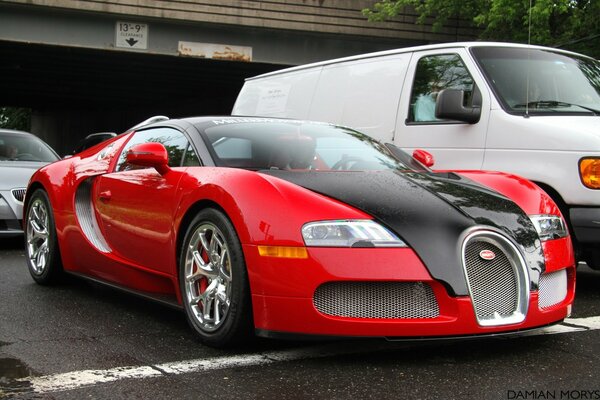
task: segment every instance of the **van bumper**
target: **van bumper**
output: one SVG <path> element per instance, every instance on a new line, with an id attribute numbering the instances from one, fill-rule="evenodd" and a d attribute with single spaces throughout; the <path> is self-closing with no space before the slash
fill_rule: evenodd
<path id="1" fill-rule="evenodd" d="M 600 269 L 600 207 L 590 207 L 588 208 L 570 208 L 570 219 L 573 229 L 573 233 L 582 251 L 583 257 L 589 266 L 596 269 Z"/>

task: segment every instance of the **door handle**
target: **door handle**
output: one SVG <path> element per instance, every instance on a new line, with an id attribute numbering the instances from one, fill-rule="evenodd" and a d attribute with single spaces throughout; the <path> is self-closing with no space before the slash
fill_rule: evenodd
<path id="1" fill-rule="evenodd" d="M 107 201 L 111 199 L 112 195 L 111 191 L 110 190 L 106 190 L 99 193 L 99 199 L 102 200 Z"/>

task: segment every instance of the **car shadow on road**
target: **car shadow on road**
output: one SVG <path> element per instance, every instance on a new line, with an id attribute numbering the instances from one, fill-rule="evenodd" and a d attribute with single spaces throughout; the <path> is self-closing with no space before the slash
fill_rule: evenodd
<path id="1" fill-rule="evenodd" d="M 13 250 L 24 249 L 24 239 L 21 235 L 16 237 L 8 237 L 6 238 L 0 237 L 0 251 L 5 250 Z"/>

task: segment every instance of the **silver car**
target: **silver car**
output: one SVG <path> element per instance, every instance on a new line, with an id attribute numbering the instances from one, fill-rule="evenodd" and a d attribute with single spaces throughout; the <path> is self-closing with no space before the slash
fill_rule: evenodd
<path id="1" fill-rule="evenodd" d="M 35 136 L 26 132 L 4 129 L 0 129 L 0 237 L 15 236 L 23 234 L 22 225 L 23 202 L 27 185 L 32 174 L 41 167 L 51 162 L 58 160 L 58 156 L 51 147 Z"/>

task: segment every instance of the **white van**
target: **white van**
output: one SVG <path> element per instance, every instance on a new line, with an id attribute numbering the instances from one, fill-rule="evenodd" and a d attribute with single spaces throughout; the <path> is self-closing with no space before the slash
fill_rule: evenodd
<path id="1" fill-rule="evenodd" d="M 593 268 L 600 268 L 600 62 L 581 55 L 549 48 L 501 43 L 474 42 L 445 44 L 408 48 L 362 55 L 291 68 L 247 79 L 232 110 L 234 115 L 296 118 L 329 122 L 353 127 L 383 142 L 391 142 L 410 152 L 421 147 L 434 155 L 437 169 L 477 169 L 505 171 L 523 176 L 537 183 L 549 193 L 561 207 L 572 231 L 579 260 L 585 260 Z"/>

